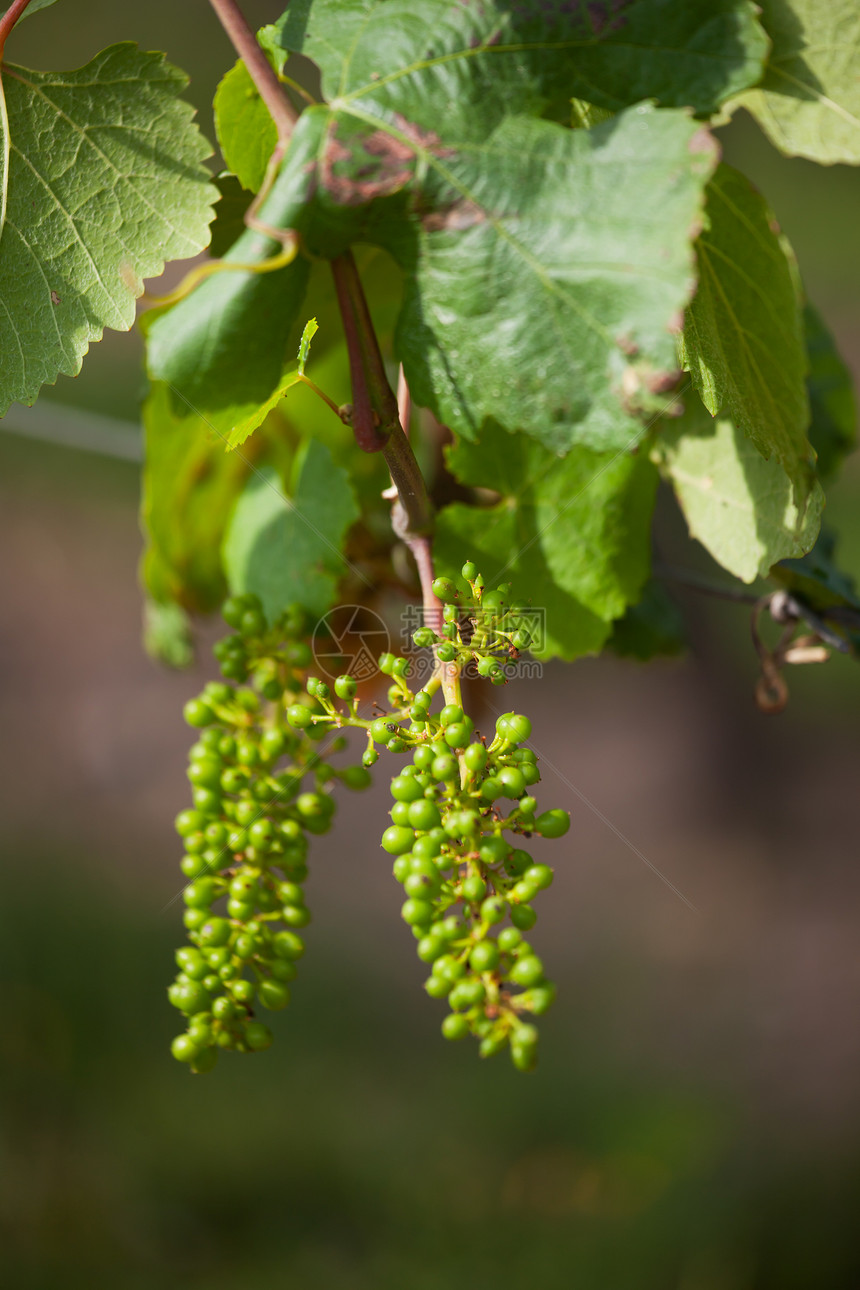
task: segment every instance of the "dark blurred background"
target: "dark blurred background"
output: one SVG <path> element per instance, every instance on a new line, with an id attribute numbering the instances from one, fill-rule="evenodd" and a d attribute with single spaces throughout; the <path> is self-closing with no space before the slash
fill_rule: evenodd
<path id="1" fill-rule="evenodd" d="M 276 1047 L 257 1058 L 225 1058 L 209 1077 L 191 1077 L 166 1051 L 177 1024 L 164 996 L 181 930 L 174 814 L 186 804 L 184 700 L 212 673 L 204 654 L 194 674 L 165 674 L 141 650 L 136 465 L 7 433 L 122 433 L 124 427 L 70 418 L 70 406 L 135 424 L 142 383 L 138 338 L 107 334 L 75 381 L 61 380 L 30 415 L 16 408 L 0 431 L 2 849 L 0 1282 L 11 1289 L 212 1290 L 443 1290 L 528 1286 L 548 1290 L 849 1290 L 860 1285 L 860 891 L 857 809 L 860 666 L 845 660 L 791 671 L 791 704 L 780 717 L 757 714 L 747 609 L 689 592 L 679 592 L 695 650 L 683 660 L 648 666 L 589 660 L 509 689 L 510 705 L 530 712 L 545 765 L 542 803 L 571 808 L 575 825 L 565 841 L 544 847 L 558 878 L 543 900 L 538 945 L 562 990 L 542 1023 L 542 1065 L 529 1077 L 439 1037 L 443 1006 L 424 996 L 412 938 L 397 916 L 401 896 L 377 840 L 388 801 L 385 783 L 343 805 L 334 833 L 314 844 L 309 949 L 290 1010 L 275 1019 Z M 860 367 L 859 173 L 781 159 L 745 119 L 721 133 L 727 158 L 746 170 L 769 197 L 797 251 L 812 300 L 823 310 L 856 372 Z M 67 0 L 16 31 L 7 57 L 33 67 L 77 66 L 110 41 L 132 38 L 188 69 L 203 128 L 212 136 L 210 97 L 232 54 L 204 0 L 134 6 Z M 860 471 L 850 463 L 827 504 L 849 568 L 860 573 Z M 670 558 L 720 578 L 703 556 L 679 546 Z M 278 4 L 245 3 L 255 24 L 277 16 Z"/>

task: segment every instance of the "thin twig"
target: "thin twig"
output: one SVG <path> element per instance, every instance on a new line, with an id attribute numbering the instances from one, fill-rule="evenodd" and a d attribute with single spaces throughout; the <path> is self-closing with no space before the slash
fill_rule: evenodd
<path id="1" fill-rule="evenodd" d="M 6 39 L 30 2 L 30 0 L 14 0 L 0 19 L 0 61 L 2 58 Z"/>
<path id="2" fill-rule="evenodd" d="M 659 580 L 672 582 L 715 597 L 738 603 L 755 604 L 758 600 L 756 594 L 716 583 L 692 570 L 686 570 L 656 562 L 653 566 L 653 573 Z"/>
<path id="3" fill-rule="evenodd" d="M 284 147 L 289 139 L 298 116 L 269 61 L 238 6 L 235 0 L 210 0 L 211 5 L 238 55 L 244 62 L 250 76 L 276 126 L 279 144 Z"/>

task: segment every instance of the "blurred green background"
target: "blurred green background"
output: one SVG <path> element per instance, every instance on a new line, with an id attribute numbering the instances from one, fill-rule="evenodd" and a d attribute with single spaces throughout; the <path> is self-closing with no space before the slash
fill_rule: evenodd
<path id="1" fill-rule="evenodd" d="M 849 660 L 793 670 L 789 710 L 769 719 L 755 712 L 747 610 L 686 592 L 680 596 L 695 648 L 687 660 L 648 667 L 592 660 L 511 687 L 510 705 L 530 712 L 545 768 L 542 802 L 573 810 L 572 834 L 544 850 L 558 872 L 538 929 L 541 950 L 562 991 L 542 1024 L 542 1065 L 528 1078 L 439 1037 L 443 1006 L 426 998 L 412 940 L 397 916 L 400 894 L 377 840 L 388 799 L 385 784 L 344 804 L 333 834 L 315 843 L 309 949 L 290 1010 L 275 1019 L 276 1047 L 257 1058 L 225 1058 L 211 1076 L 192 1078 L 166 1052 L 177 1025 L 164 995 L 180 930 L 175 812 L 185 805 L 183 702 L 211 672 L 204 649 L 194 675 L 160 673 L 141 653 L 139 627 L 137 466 L 20 438 L 0 428 L 2 833 L 0 1282 L 11 1289 L 210 1290 L 494 1290 L 498 1285 L 606 1290 L 855 1290 L 860 1283 L 860 988 L 857 787 L 860 668 Z M 744 119 L 721 133 L 727 158 L 746 170 L 770 198 L 796 248 L 812 300 L 824 311 L 856 372 L 860 365 L 860 174 L 781 159 Z M 6 55 L 33 67 L 76 66 L 117 38 L 164 50 L 192 74 L 191 94 L 211 137 L 211 92 L 232 55 L 204 0 L 136 6 L 66 0 L 16 31 Z M 38 411 L 62 427 L 68 405 L 135 422 L 142 384 L 138 338 L 111 334 L 88 356 L 82 377 L 49 390 Z M 860 471 L 851 463 L 828 502 L 848 567 L 860 573 Z M 278 15 L 278 4 L 245 3 L 255 24 Z M 671 560 L 706 569 L 706 559 L 678 545 Z"/>

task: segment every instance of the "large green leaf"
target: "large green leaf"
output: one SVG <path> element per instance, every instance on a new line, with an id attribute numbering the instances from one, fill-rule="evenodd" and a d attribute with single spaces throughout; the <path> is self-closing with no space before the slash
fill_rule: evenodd
<path id="1" fill-rule="evenodd" d="M 90 343 L 100 338 L 105 327 L 126 331 L 135 319 L 135 299 L 143 293 L 143 279 L 159 274 L 167 260 L 195 255 L 208 243 L 212 204 L 217 196 L 202 161 L 211 149 L 192 121 L 192 107 L 176 99 L 187 79 L 158 54 L 142 52 L 129 43 L 108 47 L 82 69 L 65 73 L 37 72 L 6 64 L 1 71 L 6 113 L 0 112 L 0 158 L 8 148 L 8 169 L 0 168 L 0 343 L 3 360 L 0 381 L 0 414 L 14 401 L 32 405 L 42 385 L 77 373 Z"/>
<path id="2" fill-rule="evenodd" d="M 709 185 L 703 230 L 696 245 L 700 279 L 697 292 L 687 312 L 681 347 L 682 359 L 711 415 L 726 412 L 766 459 L 773 455 L 794 483 L 799 506 L 811 488 L 813 458 L 806 433 L 810 417 L 805 381 L 807 366 L 795 271 L 766 202 L 742 174 L 722 164 Z"/>
<path id="3" fill-rule="evenodd" d="M 811 414 L 809 437 L 817 456 L 817 473 L 825 481 L 838 473 L 844 457 L 857 446 L 857 406 L 852 376 L 837 348 L 833 337 L 817 310 L 807 303 L 804 312 L 804 325 L 809 367 L 807 384 Z"/>
<path id="4" fill-rule="evenodd" d="M 855 0 L 760 0 L 763 23 L 774 45 L 762 85 L 744 93 L 727 106 L 730 110 L 741 105 L 753 114 L 774 144 L 786 154 L 803 156 L 822 163 L 860 163 L 860 7 Z"/>
<path id="5" fill-rule="evenodd" d="M 468 0 L 454 5 L 448 0 L 295 0 L 271 32 L 284 49 L 304 53 L 321 67 L 325 97 L 391 121 L 392 114 L 405 112 L 409 121 L 460 140 L 483 138 L 508 113 L 534 113 L 576 96 L 612 111 L 650 97 L 667 106 L 690 106 L 705 114 L 729 95 L 759 81 L 768 44 L 749 0 L 612 0 L 598 4 L 587 0 Z"/>
<path id="6" fill-rule="evenodd" d="M 795 504 L 790 478 L 775 459 L 765 460 L 727 416 L 712 417 L 691 390 L 686 411 L 661 432 L 654 455 L 673 485 L 692 536 L 700 541 L 718 563 L 746 583 L 767 575 L 772 565 L 785 557 L 801 555 L 813 547 L 819 528 L 824 496 L 817 482 L 801 513 Z"/>
<path id="7" fill-rule="evenodd" d="M 272 393 L 281 377 L 287 340 L 301 308 L 308 280 L 309 262 L 300 254 L 289 266 L 273 271 L 231 270 L 214 273 L 147 327 L 147 361 L 150 375 L 172 388 L 176 409 L 203 415 L 215 432 L 227 438 L 235 425 L 251 416 Z M 301 139 L 292 154 L 296 165 L 282 171 L 260 211 L 260 219 L 272 228 L 289 228 L 307 198 L 311 180 L 301 148 Z M 226 254 L 223 263 L 260 265 L 281 250 L 279 243 L 258 231 L 247 228 Z"/>
<path id="8" fill-rule="evenodd" d="M 545 638 L 536 651 L 542 657 L 574 658 L 599 651 L 611 633 L 612 623 L 638 598 L 650 565 L 650 521 L 657 479 L 656 472 L 647 460 L 631 454 L 598 454 L 577 446 L 562 460 L 533 441 L 488 424 L 478 444 L 462 442 L 448 453 L 449 467 L 462 482 L 496 490 L 501 498 L 494 506 L 447 505 L 439 514 L 434 549 L 439 571 L 456 578 L 465 559 L 473 559 L 491 585 L 503 578 L 513 584 L 515 597 L 545 613 Z"/>
<path id="9" fill-rule="evenodd" d="M 154 382 L 144 407 L 145 453 L 141 518 L 147 542 L 142 564 L 142 577 L 150 597 L 159 604 L 175 602 L 194 612 L 207 612 L 217 607 L 225 591 L 220 548 L 229 513 L 247 477 L 250 464 L 243 455 L 225 453 L 223 443 L 213 438 L 204 420 L 191 415 L 177 416 L 167 387 Z"/>
<path id="10" fill-rule="evenodd" d="M 298 601 L 311 613 L 323 615 L 330 607 L 347 566 L 340 549 L 347 530 L 359 515 L 347 473 L 334 462 L 326 446 L 311 439 L 301 463 L 293 497 L 288 499 L 277 472 L 267 468 L 254 472 L 238 502 L 224 541 L 224 561 L 232 593 L 253 592 L 260 597 L 268 617 L 272 620 L 290 604 Z"/>
<path id="11" fill-rule="evenodd" d="M 306 176 L 309 156 L 317 156 L 313 203 L 299 216 L 301 229 L 313 250 L 332 256 L 358 238 L 389 248 L 406 274 L 406 293 L 395 342 L 417 401 L 466 437 L 475 438 L 485 417 L 522 429 L 558 451 L 578 442 L 598 449 L 626 447 L 643 432 L 637 414 L 661 408 L 660 395 L 675 383 L 677 356 L 672 331 L 694 286 L 691 237 L 700 220 L 703 185 L 714 164 L 713 142 L 685 113 L 640 105 L 591 130 L 570 131 L 550 122 L 520 117 L 505 119 L 485 142 L 447 147 L 396 124 L 373 132 L 350 114 L 310 108 L 299 121 L 285 168 Z"/>

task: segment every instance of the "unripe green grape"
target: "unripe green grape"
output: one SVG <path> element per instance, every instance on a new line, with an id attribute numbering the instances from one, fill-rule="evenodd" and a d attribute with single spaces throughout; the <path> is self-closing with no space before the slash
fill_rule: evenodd
<path id="1" fill-rule="evenodd" d="M 513 876 L 520 876 L 529 870 L 533 865 L 533 861 L 531 855 L 525 851 L 519 848 L 512 851 L 505 864 L 506 871 Z"/>
<path id="2" fill-rule="evenodd" d="M 180 1034 L 171 1042 L 171 1053 L 176 1060 L 185 1063 L 189 1063 L 193 1061 L 199 1050 L 199 1046 L 189 1034 Z"/>
<path id="3" fill-rule="evenodd" d="M 382 836 L 381 845 L 389 853 L 395 855 L 402 854 L 411 849 L 415 841 L 415 835 L 414 830 L 401 826 L 394 825 L 385 830 Z"/>
<path id="4" fill-rule="evenodd" d="M 237 1011 L 236 1006 L 232 999 L 225 995 L 222 995 L 215 999 L 212 1005 L 212 1015 L 217 1019 L 223 1021 L 230 1020 L 235 1016 Z"/>
<path id="5" fill-rule="evenodd" d="M 466 969 L 462 961 L 449 952 L 434 960 L 432 971 L 435 975 L 453 983 L 461 979 L 465 973 Z"/>
<path id="6" fill-rule="evenodd" d="M 370 734 L 374 741 L 384 745 L 389 743 L 398 734 L 398 726 L 387 718 L 378 718 L 372 722 L 370 729 Z"/>
<path id="7" fill-rule="evenodd" d="M 455 603 L 447 603 L 443 605 L 443 620 L 446 626 L 452 626 L 458 623 L 459 619 L 459 610 Z"/>
<path id="8" fill-rule="evenodd" d="M 188 878 L 192 880 L 204 874 L 208 871 L 208 866 L 205 860 L 199 855 L 189 854 L 184 856 L 180 862 L 180 868 L 183 874 Z"/>
<path id="9" fill-rule="evenodd" d="M 497 967 L 500 957 L 499 949 L 494 940 L 488 939 L 477 942 L 470 953 L 470 965 L 474 971 L 480 973 L 492 971 Z"/>
<path id="10" fill-rule="evenodd" d="M 469 771 L 476 774 L 482 772 L 487 763 L 488 756 L 486 747 L 480 743 L 473 743 L 466 748 L 463 757 L 464 764 Z"/>
<path id="11" fill-rule="evenodd" d="M 401 908 L 401 916 L 406 923 L 413 926 L 425 926 L 431 922 L 433 914 L 432 904 L 424 900 L 409 898 Z"/>
<path id="12" fill-rule="evenodd" d="M 205 828 L 207 822 L 201 812 L 194 810 L 183 810 L 176 817 L 174 824 L 175 830 L 179 835 L 184 837 L 200 831 Z"/>
<path id="13" fill-rule="evenodd" d="M 184 925 L 189 932 L 196 932 L 207 922 L 209 915 L 208 910 L 197 908 L 186 908 L 183 914 L 183 921 Z"/>
<path id="14" fill-rule="evenodd" d="M 286 712 L 286 717 L 289 724 L 296 729 L 306 729 L 311 726 L 313 719 L 313 714 L 310 708 L 300 703 L 289 705 Z"/>
<path id="15" fill-rule="evenodd" d="M 532 761 L 524 761 L 519 764 L 519 770 L 527 787 L 535 784 L 540 781 L 541 777 L 538 767 Z"/>
<path id="16" fill-rule="evenodd" d="M 267 965 L 271 976 L 277 980 L 285 982 L 289 982 L 296 978 L 297 973 L 297 969 L 294 963 L 285 959 L 276 958 L 269 961 Z"/>
<path id="17" fill-rule="evenodd" d="M 441 885 L 438 874 L 431 876 L 425 873 L 412 873 L 405 879 L 404 888 L 408 897 L 424 901 L 429 901 L 437 894 Z"/>
<path id="18" fill-rule="evenodd" d="M 413 641 L 417 648 L 427 648 L 432 646 L 436 640 L 435 632 L 430 627 L 420 627 L 413 632 Z"/>
<path id="19" fill-rule="evenodd" d="M 295 905 L 302 905 L 306 902 L 302 887 L 297 883 L 289 881 L 282 881 L 277 884 L 277 893 L 280 903 Z"/>
<path id="20" fill-rule="evenodd" d="M 413 847 L 413 853 L 416 857 L 424 859 L 433 859 L 441 854 L 443 847 L 443 843 L 442 839 L 432 834 L 427 835 L 417 838 Z"/>
<path id="21" fill-rule="evenodd" d="M 435 779 L 449 782 L 459 777 L 459 764 L 457 758 L 449 753 L 434 757 L 431 767 L 431 773 Z"/>
<path id="22" fill-rule="evenodd" d="M 285 904 L 281 911 L 281 916 L 284 922 L 289 926 L 294 928 L 299 927 L 303 927 L 310 923 L 312 916 L 310 911 L 304 905 L 291 905 Z"/>
<path id="23" fill-rule="evenodd" d="M 486 995 L 486 989 L 482 982 L 472 979 L 457 983 L 448 995 L 449 1005 L 457 1011 L 464 1011 L 477 1006 L 484 1002 Z"/>
<path id="24" fill-rule="evenodd" d="M 504 1032 L 496 1031 L 492 1031 L 482 1039 L 479 1048 L 479 1056 L 482 1058 L 488 1058 L 497 1054 L 507 1045 L 507 1036 Z"/>
<path id="25" fill-rule="evenodd" d="M 461 898 L 465 901 L 471 903 L 477 903 L 481 901 L 486 897 L 487 889 L 487 885 L 483 878 L 476 874 L 472 874 L 465 878 L 461 887 Z"/>
<path id="26" fill-rule="evenodd" d="M 539 889 L 534 885 L 525 877 L 517 882 L 512 889 L 510 893 L 511 899 L 521 905 L 528 904 L 534 897 Z"/>
<path id="27" fill-rule="evenodd" d="M 537 890 L 542 890 L 547 888 L 552 884 L 554 877 L 554 871 L 550 866 L 543 864 L 536 864 L 526 871 L 526 880 L 530 883 L 534 885 Z"/>
<path id="28" fill-rule="evenodd" d="M 206 1046 L 201 1048 L 191 1062 L 191 1069 L 194 1074 L 201 1074 L 210 1071 L 215 1065 L 219 1056 L 217 1048 L 210 1046 Z"/>
<path id="29" fill-rule="evenodd" d="M 464 749 L 469 743 L 474 727 L 470 720 L 451 724 L 445 730 L 444 740 L 448 746 L 454 749 Z"/>
<path id="30" fill-rule="evenodd" d="M 202 951 L 204 957 L 209 966 L 214 969 L 218 970 L 231 959 L 231 952 L 227 944 L 215 947 L 207 948 Z"/>
<path id="31" fill-rule="evenodd" d="M 498 938 L 498 945 L 500 950 L 505 953 L 515 950 L 522 940 L 521 932 L 515 927 L 506 927 L 500 932 Z"/>
<path id="32" fill-rule="evenodd" d="M 531 721 L 525 716 L 511 712 L 500 715 L 496 723 L 496 729 L 499 735 L 510 743 L 522 743 L 530 738 L 532 731 Z"/>
<path id="33" fill-rule="evenodd" d="M 431 801 L 423 798 L 408 804 L 408 822 L 415 829 L 426 831 L 441 824 L 441 817 L 438 807 Z"/>
<path id="34" fill-rule="evenodd" d="M 210 725 L 217 719 L 210 705 L 200 698 L 193 698 L 184 705 L 183 714 L 186 723 L 196 728 L 202 728 Z"/>
<path id="35" fill-rule="evenodd" d="M 556 987 L 549 982 L 532 988 L 518 997 L 519 1006 L 526 1007 L 535 1015 L 541 1015 L 548 1010 L 556 997 Z"/>
<path id="36" fill-rule="evenodd" d="M 195 787 L 192 791 L 192 801 L 196 809 L 208 816 L 214 816 L 220 814 L 221 806 L 221 799 L 220 794 L 210 789 Z"/>
<path id="37" fill-rule="evenodd" d="M 424 984 L 424 988 L 426 992 L 430 997 L 439 999 L 447 997 L 450 992 L 452 987 L 452 983 L 446 979 L 440 976 L 432 975 Z"/>
<path id="38" fill-rule="evenodd" d="M 457 658 L 457 649 L 449 642 L 444 642 L 437 647 L 437 656 L 440 661 L 446 663 L 451 663 Z"/>
<path id="39" fill-rule="evenodd" d="M 272 943 L 272 947 L 276 955 L 287 960 L 296 960 L 302 957 L 306 948 L 300 937 L 288 929 L 275 934 Z"/>
<path id="40" fill-rule="evenodd" d="M 474 811 L 469 809 L 452 812 L 447 818 L 444 825 L 446 833 L 453 838 L 469 837 L 480 830 L 480 816 Z"/>
<path id="41" fill-rule="evenodd" d="M 522 796 L 517 802 L 516 810 L 524 823 L 530 823 L 536 809 L 537 805 L 536 799 L 532 796 Z"/>
<path id="42" fill-rule="evenodd" d="M 255 937 L 243 934 L 239 934 L 233 944 L 233 951 L 237 957 L 243 960 L 248 960 L 255 956 L 258 948 L 258 943 Z"/>
<path id="43" fill-rule="evenodd" d="M 528 1072 L 534 1069 L 537 1063 L 537 1043 L 525 1045 L 511 1040 L 511 1059 L 516 1069 L 522 1072 Z"/>
<path id="44" fill-rule="evenodd" d="M 187 886 L 182 894 L 185 904 L 191 907 L 202 908 L 209 908 L 216 898 L 220 884 L 213 877 L 201 877 Z"/>
<path id="45" fill-rule="evenodd" d="M 545 812 L 536 818 L 534 826 L 536 832 L 547 838 L 557 838 L 566 834 L 570 827 L 570 814 L 560 809 L 554 809 Z"/>
<path id="46" fill-rule="evenodd" d="M 495 777 L 490 777 L 485 780 L 481 786 L 481 795 L 484 800 L 491 802 L 505 795 L 504 785 Z"/>
<path id="47" fill-rule="evenodd" d="M 201 945 L 210 946 L 220 946 L 226 944 L 231 934 L 231 926 L 228 920 L 218 917 L 209 919 L 200 927 L 199 938 Z"/>
<path id="48" fill-rule="evenodd" d="M 432 963 L 445 952 L 445 940 L 431 933 L 423 936 L 419 941 L 417 948 L 418 958 L 425 962 Z"/>
<path id="49" fill-rule="evenodd" d="M 181 984 L 175 984 L 169 987 L 168 994 L 171 1003 L 179 1010 L 189 1015 L 201 1012 L 209 1009 L 211 1002 L 210 995 L 201 983 L 189 981 Z"/>
<path id="50" fill-rule="evenodd" d="M 369 772 L 364 766 L 354 765 L 341 770 L 338 774 L 343 784 L 349 789 L 355 791 L 360 791 L 369 787 L 372 782 L 372 777 Z"/>
<path id="51" fill-rule="evenodd" d="M 503 862 L 508 856 L 510 852 L 510 845 L 503 837 L 496 835 L 482 837 L 479 849 L 479 855 L 484 864 L 495 865 Z"/>
<path id="52" fill-rule="evenodd" d="M 498 896 L 491 896 L 484 900 L 480 909 L 480 916 L 482 921 L 491 925 L 501 921 L 505 916 L 507 912 L 507 902 Z"/>
<path id="53" fill-rule="evenodd" d="M 413 775 L 400 774 L 392 780 L 390 788 L 391 794 L 396 800 L 407 802 L 413 802 L 423 797 L 423 790 Z"/>
<path id="54" fill-rule="evenodd" d="M 449 579 L 445 577 L 438 577 L 433 580 L 432 589 L 435 595 L 444 603 L 454 603 L 460 599 L 460 595 L 454 583 Z"/>
<path id="55" fill-rule="evenodd" d="M 468 1035 L 470 1027 L 467 1018 L 461 1013 L 450 1013 L 443 1021 L 441 1027 L 442 1034 L 446 1039 L 454 1041 L 461 1039 Z"/>
<path id="56" fill-rule="evenodd" d="M 408 826 L 410 822 L 409 817 L 410 803 L 398 801 L 394 803 L 389 813 L 394 825 L 403 826 Z"/>
<path id="57" fill-rule="evenodd" d="M 243 798 L 235 804 L 234 819 L 237 824 L 242 827 L 246 827 L 259 818 L 260 813 L 258 804 L 249 798 Z M 246 840 L 250 843 L 250 837 Z"/>
<path id="58" fill-rule="evenodd" d="M 229 983 L 229 987 L 236 1001 L 241 1004 L 249 1004 L 253 1001 L 255 987 L 251 982 L 244 978 L 240 978 Z"/>
<path id="59" fill-rule="evenodd" d="M 212 757 L 210 752 L 206 757 L 199 758 L 191 762 L 188 769 L 188 778 L 193 785 L 209 788 L 219 787 L 222 771 L 221 761 Z"/>
<path id="60" fill-rule="evenodd" d="M 217 977 L 220 982 L 228 982 L 240 975 L 241 969 L 238 965 L 231 960 L 221 966 L 218 970 Z M 213 985 L 213 992 L 217 987 Z"/>
<path id="61" fill-rule="evenodd" d="M 272 1031 L 265 1024 L 255 1021 L 248 1021 L 243 1028 L 243 1036 L 246 1044 L 253 1051 L 262 1051 L 270 1047 L 273 1041 Z"/>
<path id="62" fill-rule="evenodd" d="M 497 779 L 504 790 L 504 796 L 511 799 L 517 798 L 525 791 L 525 781 L 519 769 L 507 765 L 498 772 Z"/>
<path id="63" fill-rule="evenodd" d="M 192 947 L 183 947 L 176 951 L 175 958 L 178 965 L 191 980 L 200 980 L 208 974 L 208 967 L 200 951 Z"/>
<path id="64" fill-rule="evenodd" d="M 537 920 L 537 915 L 534 909 L 528 904 L 512 905 L 510 912 L 511 921 L 515 926 L 522 931 L 526 931 L 533 927 Z"/>
<path id="65" fill-rule="evenodd" d="M 535 955 L 528 955 L 518 959 L 511 969 L 509 975 L 511 981 L 515 984 L 526 988 L 540 984 L 545 976 L 542 961 Z"/>
<path id="66" fill-rule="evenodd" d="M 465 581 L 473 583 L 478 575 L 478 571 L 476 565 L 470 560 L 465 562 L 462 568 L 461 573 Z"/>
<path id="67" fill-rule="evenodd" d="M 455 723 L 461 723 L 464 719 L 464 714 L 462 708 L 455 704 L 446 704 L 439 714 L 439 721 L 443 729 Z"/>
<path id="68" fill-rule="evenodd" d="M 244 852 L 248 844 L 247 831 L 243 828 L 239 828 L 231 831 L 228 836 L 227 847 L 228 851 L 234 854 Z"/>
<path id="69" fill-rule="evenodd" d="M 270 979 L 263 979 L 257 987 L 257 994 L 260 1001 L 266 1008 L 273 1011 L 280 1010 L 286 1007 L 290 1000 L 290 989 L 285 983 Z"/>

